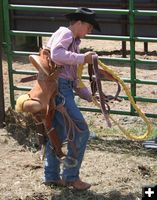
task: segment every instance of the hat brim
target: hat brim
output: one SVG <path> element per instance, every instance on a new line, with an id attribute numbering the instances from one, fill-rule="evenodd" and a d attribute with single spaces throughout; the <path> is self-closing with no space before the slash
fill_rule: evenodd
<path id="1" fill-rule="evenodd" d="M 100 32 L 101 30 L 99 24 L 95 19 L 94 17 L 90 17 L 85 15 L 86 14 L 80 13 L 68 13 L 70 14 L 66 14 L 65 16 L 68 20 L 72 21 L 73 20 L 80 20 L 88 23 L 94 26 L 93 27 L 93 28 L 98 31 Z"/>

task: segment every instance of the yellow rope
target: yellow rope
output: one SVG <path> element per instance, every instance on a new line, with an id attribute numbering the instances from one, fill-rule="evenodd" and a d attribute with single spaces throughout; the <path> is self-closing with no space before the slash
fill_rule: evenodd
<path id="1" fill-rule="evenodd" d="M 83 64 L 79 64 L 77 70 L 77 77 L 78 81 L 77 86 L 78 88 L 82 88 L 86 87 L 82 80 L 82 77 L 84 66 Z"/>
<path id="2" fill-rule="evenodd" d="M 120 83 L 123 88 L 125 92 L 128 97 L 128 98 L 132 105 L 139 115 L 143 120 L 145 123 L 147 127 L 147 132 L 142 135 L 138 135 L 138 136 L 122 127 L 114 118 L 109 115 L 109 117 L 119 128 L 129 139 L 138 140 L 143 140 L 147 138 L 151 134 L 152 128 L 150 122 L 143 112 L 141 110 L 137 105 L 134 100 L 129 90 L 129 89 L 124 82 L 114 71 L 99 60 L 98 59 L 98 63 L 103 69 L 104 70 L 110 74 Z M 84 65 L 80 65 L 79 64 L 77 73 L 78 77 L 78 81 L 79 86 L 77 87 L 84 87 L 84 84 L 81 77 L 83 77 L 82 76 Z M 100 105 L 94 96 L 93 96 L 92 100 L 95 105 L 100 108 Z"/>
<path id="3" fill-rule="evenodd" d="M 152 128 L 150 122 L 143 112 L 141 110 L 137 105 L 134 100 L 128 88 L 122 79 L 120 79 L 120 77 L 111 69 L 99 60 L 98 59 L 98 64 L 106 71 L 112 75 L 122 86 L 125 92 L 128 97 L 128 98 L 132 105 L 139 115 L 143 120 L 146 123 L 147 129 L 146 133 L 142 134 L 144 135 L 139 135 L 139 136 L 132 134 L 134 133 L 129 132 L 122 127 L 110 116 L 109 116 L 110 118 L 120 129 L 128 138 L 138 140 L 143 140 L 147 138 L 149 138 L 147 137 L 151 134 Z M 98 106 L 98 103 L 94 104 Z M 95 103 L 95 99 L 93 102 Z"/>

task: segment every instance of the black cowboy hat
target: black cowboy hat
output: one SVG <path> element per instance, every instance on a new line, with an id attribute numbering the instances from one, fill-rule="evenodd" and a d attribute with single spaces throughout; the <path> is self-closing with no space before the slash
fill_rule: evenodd
<path id="1" fill-rule="evenodd" d="M 78 8 L 75 12 L 71 13 L 65 15 L 67 19 L 71 21 L 74 20 L 80 20 L 91 24 L 92 26 L 93 24 L 94 29 L 99 30 L 97 31 L 101 31 L 100 27 L 98 23 L 95 19 L 95 12 L 89 9 L 90 8 L 83 7 L 79 7 L 81 8 Z"/>

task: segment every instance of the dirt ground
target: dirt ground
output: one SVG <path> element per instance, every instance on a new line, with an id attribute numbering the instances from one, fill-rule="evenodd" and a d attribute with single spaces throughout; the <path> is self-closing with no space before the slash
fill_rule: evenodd
<path id="1" fill-rule="evenodd" d="M 122 134 L 117 133 L 110 135 L 106 134 L 108 130 L 101 114 L 95 113 L 84 112 L 85 117 L 89 125 L 91 132 L 96 132 L 98 137 L 91 139 L 88 144 L 87 149 L 81 170 L 81 178 L 85 181 L 93 184 L 89 191 L 80 192 L 67 188 L 47 187 L 42 184 L 43 168 L 43 163 L 39 158 L 39 153 L 33 145 L 33 140 L 28 133 L 30 129 L 24 128 L 19 130 L 19 126 L 15 123 L 8 120 L 7 129 L 0 129 L 0 199 L 5 200 L 65 200 L 63 199 L 71 200 L 75 199 L 80 200 L 140 200 L 142 193 L 142 187 L 146 185 L 157 185 L 157 151 L 147 150 L 142 147 L 142 142 L 132 141 L 127 138 Z M 121 57 L 121 43 L 109 41 L 95 41 L 94 43 L 88 40 L 82 42 L 82 48 L 86 47 L 91 48 L 106 56 L 113 57 Z M 137 66 L 137 78 L 157 80 L 157 67 L 154 65 Z M 137 57 L 146 59 L 157 60 L 156 43 L 149 44 L 149 54 L 143 54 L 143 43 L 136 44 Z M 140 127 L 141 122 L 138 118 L 126 116 L 117 116 L 113 115 L 118 121 L 126 127 Z M 137 85 L 137 93 L 142 96 L 156 98 L 157 96 L 157 88 L 154 86 L 149 86 Z M 7 66 L 6 60 L 4 58 L 3 63 L 5 102 L 6 111 L 10 105 Z M 114 65 L 110 65 L 118 74 L 122 78 L 126 78 L 130 76 L 130 70 L 129 65 L 115 63 Z M 157 113 L 157 104 L 140 103 L 139 105 L 144 112 Z M 15 59 L 14 68 L 26 69 L 30 66 L 27 61 Z M 129 109 L 130 105 L 126 100 L 119 103 L 112 103 L 110 108 Z M 106 84 L 106 91 L 114 91 L 115 85 L 110 84 Z M 150 119 L 155 129 L 157 123 L 157 119 Z M 18 86 L 19 77 L 15 77 L 15 82 Z M 129 57 L 129 46 L 127 43 L 127 57 Z M 77 100 L 79 104 L 84 102 Z M 19 91 L 16 94 L 17 97 L 20 93 Z M 100 136 L 99 132 L 103 133 Z"/>

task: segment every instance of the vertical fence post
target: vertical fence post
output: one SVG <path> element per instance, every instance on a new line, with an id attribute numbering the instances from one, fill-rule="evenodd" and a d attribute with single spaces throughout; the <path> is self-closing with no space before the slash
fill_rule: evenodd
<path id="1" fill-rule="evenodd" d="M 0 31 L 1 29 L 0 34 L 0 99 L 1 97 L 0 104 L 0 127 L 1 129 L 4 125 L 5 117 L 5 112 L 4 97 L 3 79 L 3 75 L 2 60 L 2 49 L 3 33 L 3 11 L 2 13 L 3 9 L 2 8 L 3 0 L 0 0 Z"/>
<path id="2" fill-rule="evenodd" d="M 134 98 L 136 95 L 136 80 L 135 82 L 136 76 L 136 70 L 135 53 L 135 24 L 134 7 L 134 2 L 133 0 L 129 0 L 129 15 L 130 31 L 129 29 L 130 37 L 130 65 L 131 69 L 130 73 L 131 83 L 131 93 Z M 131 106 L 131 114 L 134 115 L 135 111 L 132 105 Z"/>
<path id="3" fill-rule="evenodd" d="M 127 20 L 128 16 L 127 15 L 123 15 L 121 16 L 122 18 L 122 26 L 121 24 L 122 28 L 121 33 L 124 37 L 127 33 L 127 28 L 128 24 L 127 26 Z M 127 54 L 126 41 L 122 41 L 122 57 L 126 58 L 127 56 Z M 127 9 L 127 5 L 128 6 L 126 1 L 125 0 L 121 0 L 122 6 L 123 9 Z"/>
<path id="4" fill-rule="evenodd" d="M 10 25 L 9 21 L 10 23 L 9 16 L 9 4 L 8 0 L 4 0 L 3 3 L 3 10 L 5 10 L 5 12 L 3 12 L 4 16 L 4 27 L 5 43 L 6 41 L 5 46 L 5 52 L 7 57 L 8 65 L 9 81 L 10 97 L 10 102 L 12 107 L 14 108 L 15 101 L 14 98 L 14 93 L 13 82 L 13 78 L 12 61 L 13 61 L 12 54 L 12 48 L 10 32 Z"/>

